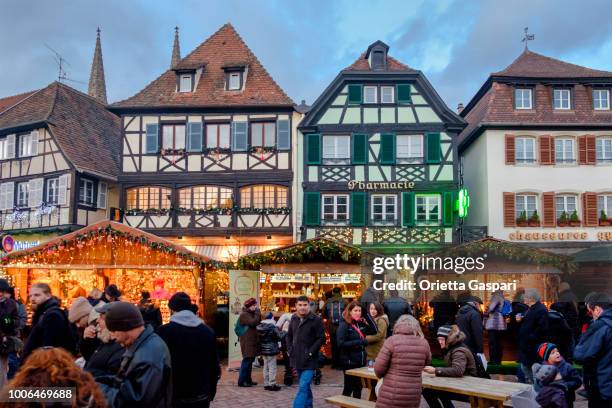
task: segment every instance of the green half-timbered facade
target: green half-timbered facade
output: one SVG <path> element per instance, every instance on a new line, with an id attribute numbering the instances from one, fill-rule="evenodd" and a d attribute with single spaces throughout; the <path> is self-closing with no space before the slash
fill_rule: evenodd
<path id="1" fill-rule="evenodd" d="M 418 250 L 438 247 L 458 241 L 457 222 L 455 203 L 459 186 L 456 137 L 465 125 L 464 120 L 448 108 L 422 73 L 399 62 L 388 55 L 389 46 L 379 41 L 370 46 L 355 63 L 341 72 L 314 103 L 311 110 L 299 125 L 302 166 L 296 171 L 301 182 L 301 238 L 325 237 L 361 246 L 382 249 Z"/>

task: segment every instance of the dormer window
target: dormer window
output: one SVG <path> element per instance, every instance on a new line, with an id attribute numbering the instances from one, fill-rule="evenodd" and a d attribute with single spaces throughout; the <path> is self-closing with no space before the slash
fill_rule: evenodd
<path id="1" fill-rule="evenodd" d="M 365 57 L 369 63 L 370 69 L 375 70 L 386 70 L 387 66 L 387 55 L 389 48 L 386 44 L 381 41 L 376 41 L 368 47 Z"/>
<path id="2" fill-rule="evenodd" d="M 192 92 L 193 90 L 193 74 L 189 73 L 184 73 L 179 75 L 179 92 Z"/>
<path id="3" fill-rule="evenodd" d="M 245 80 L 246 72 L 246 66 L 234 65 L 232 66 L 224 66 L 225 74 L 225 89 L 229 91 L 243 90 Z"/>
<path id="4" fill-rule="evenodd" d="M 372 57 L 372 69 L 384 69 L 384 52 L 382 51 L 374 51 Z"/>

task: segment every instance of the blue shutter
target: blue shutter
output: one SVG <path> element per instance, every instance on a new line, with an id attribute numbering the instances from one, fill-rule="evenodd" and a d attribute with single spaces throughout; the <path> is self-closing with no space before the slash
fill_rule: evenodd
<path id="1" fill-rule="evenodd" d="M 289 150 L 291 146 L 290 129 L 289 120 L 277 120 L 277 150 Z"/>
<path id="2" fill-rule="evenodd" d="M 192 152 L 200 152 L 202 149 L 202 122 L 193 122 L 187 124 L 187 130 L 188 134 L 187 143 L 187 151 Z"/>
<path id="3" fill-rule="evenodd" d="M 158 153 L 158 124 L 146 124 L 146 146 L 145 153 Z"/>
<path id="4" fill-rule="evenodd" d="M 248 150 L 247 122 L 232 122 L 232 151 L 244 151 Z"/>

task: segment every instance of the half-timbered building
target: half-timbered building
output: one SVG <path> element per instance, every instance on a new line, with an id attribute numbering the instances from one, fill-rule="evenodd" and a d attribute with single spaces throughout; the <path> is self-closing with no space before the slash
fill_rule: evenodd
<path id="1" fill-rule="evenodd" d="M 121 205 L 123 223 L 176 240 L 204 255 L 224 260 L 278 245 L 292 243 L 293 219 L 293 137 L 296 124 L 301 115 L 295 111 L 293 102 L 273 79 L 231 25 L 227 23 L 186 56 L 181 59 L 177 29 L 170 68 L 135 95 L 111 106 L 122 118 L 122 139 L 120 159 Z"/>
<path id="2" fill-rule="evenodd" d="M 301 141 L 299 180 L 303 187 L 298 202 L 303 203 L 300 219 L 301 239 L 323 237 L 377 249 L 417 250 L 440 247 L 458 241 L 455 202 L 459 186 L 456 137 L 465 125 L 464 121 L 447 107 L 423 73 L 400 62 L 388 55 L 389 46 L 377 40 L 352 65 L 341 71 L 315 102 L 299 126 Z"/>

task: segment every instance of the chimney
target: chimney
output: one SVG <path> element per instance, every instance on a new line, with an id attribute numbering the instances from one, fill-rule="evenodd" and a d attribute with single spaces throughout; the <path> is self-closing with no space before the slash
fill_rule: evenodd
<path id="1" fill-rule="evenodd" d="M 98 26 L 97 35 L 95 48 L 90 75 L 88 87 L 88 94 L 94 98 L 105 104 L 107 104 L 106 88 L 103 62 L 100 37 L 100 29 Z"/>
<path id="2" fill-rule="evenodd" d="M 179 33 L 179 29 L 177 25 L 175 28 L 175 34 L 173 48 L 172 53 L 171 64 L 170 69 L 174 68 L 179 62 L 181 58 L 180 55 Z"/>
<path id="3" fill-rule="evenodd" d="M 460 102 L 457 107 L 457 113 L 460 114 L 461 114 L 464 109 L 464 107 L 463 103 Z"/>

